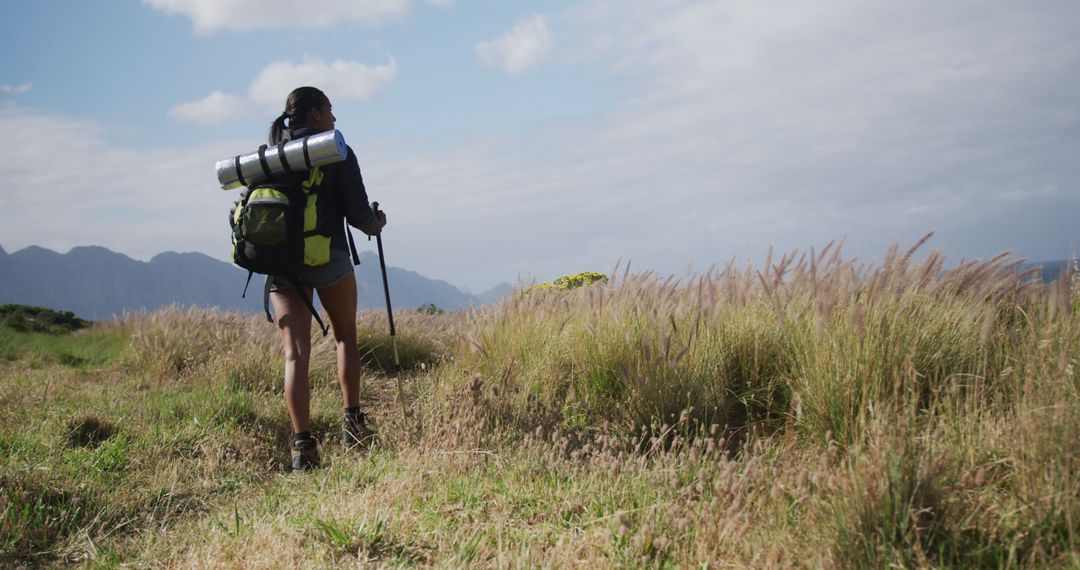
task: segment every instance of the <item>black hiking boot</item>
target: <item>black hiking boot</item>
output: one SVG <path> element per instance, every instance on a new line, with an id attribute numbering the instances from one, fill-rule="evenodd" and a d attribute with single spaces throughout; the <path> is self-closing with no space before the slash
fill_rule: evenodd
<path id="1" fill-rule="evenodd" d="M 304 471 L 314 469 L 320 467 L 320 460 L 316 445 L 316 441 L 312 438 L 294 440 L 292 446 L 292 467 L 293 471 Z"/>
<path id="2" fill-rule="evenodd" d="M 342 445 L 345 450 L 366 450 L 371 448 L 375 441 L 376 437 L 376 432 L 367 425 L 366 416 L 363 412 L 352 412 L 348 411 L 343 415 L 342 424 Z"/>

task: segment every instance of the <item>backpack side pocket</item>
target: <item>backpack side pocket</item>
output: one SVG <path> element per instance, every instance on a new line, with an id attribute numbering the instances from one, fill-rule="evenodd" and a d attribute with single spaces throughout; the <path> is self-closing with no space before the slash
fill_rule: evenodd
<path id="1" fill-rule="evenodd" d="M 287 212 L 289 208 L 289 199 L 285 194 L 272 188 L 257 188 L 251 193 L 241 218 L 241 227 L 246 240 L 253 245 L 266 246 L 282 245 L 288 242 L 288 235 Z"/>

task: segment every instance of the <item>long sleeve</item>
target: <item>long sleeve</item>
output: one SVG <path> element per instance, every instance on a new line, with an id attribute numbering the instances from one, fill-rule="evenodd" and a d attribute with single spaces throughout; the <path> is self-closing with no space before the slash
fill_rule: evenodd
<path id="1" fill-rule="evenodd" d="M 340 175 L 338 182 L 339 205 L 344 213 L 348 224 L 362 231 L 368 235 L 378 234 L 380 230 L 377 217 L 370 206 L 356 155 L 350 146 L 346 160 L 339 171 Z"/>

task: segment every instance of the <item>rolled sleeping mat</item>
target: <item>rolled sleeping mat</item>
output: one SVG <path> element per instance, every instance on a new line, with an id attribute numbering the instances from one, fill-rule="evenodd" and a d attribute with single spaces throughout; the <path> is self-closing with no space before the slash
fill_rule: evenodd
<path id="1" fill-rule="evenodd" d="M 303 172 L 315 167 L 343 161 L 347 156 L 347 147 L 342 134 L 336 130 L 332 130 L 271 146 L 264 145 L 256 151 L 216 162 L 216 172 L 219 182 L 224 190 L 247 186 L 287 173 Z"/>

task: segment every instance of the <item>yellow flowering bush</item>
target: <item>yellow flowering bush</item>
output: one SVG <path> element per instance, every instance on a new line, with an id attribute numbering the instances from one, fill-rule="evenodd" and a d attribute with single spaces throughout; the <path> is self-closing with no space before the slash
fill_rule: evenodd
<path id="1" fill-rule="evenodd" d="M 599 282 L 607 284 L 608 278 L 606 274 L 594 272 L 583 272 L 578 274 L 559 277 L 552 282 L 545 282 L 534 285 L 531 289 L 536 290 L 556 289 L 561 290 L 569 290 Z"/>

